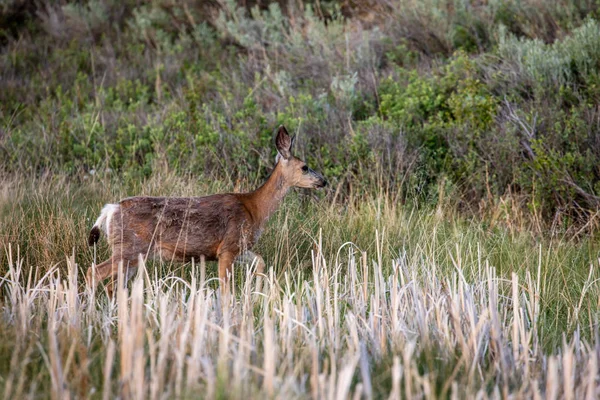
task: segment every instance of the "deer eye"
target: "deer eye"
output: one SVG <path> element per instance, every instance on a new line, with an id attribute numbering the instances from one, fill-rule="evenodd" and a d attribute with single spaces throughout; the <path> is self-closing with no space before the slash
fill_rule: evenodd
<path id="1" fill-rule="evenodd" d="M 303 165 L 305 166 L 301 166 L 303 167 L 301 168 L 303 173 L 305 174 L 308 173 L 309 169 L 307 165 Z"/>

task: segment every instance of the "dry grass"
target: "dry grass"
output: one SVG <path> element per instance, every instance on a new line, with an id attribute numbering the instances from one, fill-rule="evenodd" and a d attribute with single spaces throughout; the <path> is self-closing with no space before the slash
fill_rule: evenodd
<path id="1" fill-rule="evenodd" d="M 205 265 L 193 266 L 190 282 L 174 276 L 157 277 L 151 270 L 141 269 L 130 290 L 120 289 L 115 300 L 109 302 L 102 293 L 93 293 L 79 286 L 78 266 L 70 259 L 66 276 L 56 269 L 28 272 L 8 248 L 8 272 L 2 280 L 2 329 L 6 347 L 12 350 L 8 372 L 4 366 L 2 385 L 5 398 L 35 398 L 49 394 L 56 399 L 80 397 L 125 398 L 205 397 L 210 398 L 370 398 L 375 397 L 410 398 L 464 397 L 591 398 L 598 397 L 598 333 L 588 341 L 581 338 L 578 330 L 551 355 L 547 355 L 539 343 L 540 300 L 543 287 L 541 269 L 527 272 L 523 281 L 514 273 L 510 280 L 496 276 L 496 270 L 483 260 L 469 280 L 460 258 L 454 261 L 454 272 L 442 275 L 435 260 L 410 260 L 404 256 L 393 260 L 388 268 L 381 268 L 381 254 L 362 254 L 349 244 L 340 249 L 336 262 L 330 265 L 318 250 L 312 256 L 312 280 L 290 271 L 277 279 L 272 268 L 266 276 L 263 290 L 256 291 L 250 268 L 236 270 L 246 276 L 233 287 L 233 295 L 223 298 L 206 279 Z M 581 302 L 573 308 L 575 322 L 584 305 L 587 293 L 581 292 Z M 598 291 L 598 282 L 588 280 L 585 291 Z"/>
<path id="2" fill-rule="evenodd" d="M 305 202 L 293 193 L 265 231 L 257 248 L 270 266 L 259 291 L 249 265 L 236 267 L 231 296 L 221 297 L 213 265 L 146 265 L 129 288 L 120 290 L 111 302 L 101 289 L 92 293 L 84 286 L 82 274 L 94 258 L 103 258 L 109 250 L 101 246 L 96 254 L 83 246 L 86 231 L 103 201 L 130 193 L 188 195 L 222 190 L 217 182 L 209 186 L 181 178 L 158 176 L 131 189 L 105 180 L 80 183 L 48 177 L 44 180 L 4 179 L 0 199 L 0 272 L 0 333 L 3 339 L 0 349 L 0 390 L 5 398 L 229 398 L 430 398 L 501 397 L 592 398 L 599 395 L 597 321 L 600 293 L 596 242 L 534 239 L 527 233 L 461 220 L 449 209 L 420 210 L 396 204 L 381 194 L 340 206 L 325 200 Z"/>

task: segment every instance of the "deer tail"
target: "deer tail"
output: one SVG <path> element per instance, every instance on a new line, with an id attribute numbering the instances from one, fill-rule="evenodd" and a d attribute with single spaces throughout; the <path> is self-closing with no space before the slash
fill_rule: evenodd
<path id="1" fill-rule="evenodd" d="M 116 211 L 118 211 L 120 207 L 119 204 L 106 204 L 102 210 L 99 216 L 91 230 L 88 237 L 88 245 L 92 246 L 98 242 L 101 232 L 102 227 L 108 237 L 110 230 L 110 225 L 112 218 Z"/>

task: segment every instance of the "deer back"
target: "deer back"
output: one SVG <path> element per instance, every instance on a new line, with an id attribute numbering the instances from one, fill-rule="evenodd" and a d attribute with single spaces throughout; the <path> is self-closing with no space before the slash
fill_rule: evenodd
<path id="1" fill-rule="evenodd" d="M 216 259 L 223 251 L 238 253 L 241 247 L 249 248 L 254 244 L 256 231 L 250 214 L 236 194 L 218 194 L 204 197 L 175 198 L 163 197 L 133 197 L 121 200 L 119 208 L 112 218 L 109 235 L 110 241 L 116 251 L 122 251 L 124 258 L 145 254 L 161 258 L 181 261 L 198 260 L 202 255 L 208 260 Z"/>

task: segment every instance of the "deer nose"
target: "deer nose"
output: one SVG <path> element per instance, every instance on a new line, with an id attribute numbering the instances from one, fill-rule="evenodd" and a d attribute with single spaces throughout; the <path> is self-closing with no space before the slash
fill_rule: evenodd
<path id="1" fill-rule="evenodd" d="M 319 188 L 323 188 L 327 186 L 328 185 L 328 181 L 327 180 L 323 178 L 319 183 L 318 186 Z"/>

